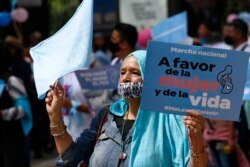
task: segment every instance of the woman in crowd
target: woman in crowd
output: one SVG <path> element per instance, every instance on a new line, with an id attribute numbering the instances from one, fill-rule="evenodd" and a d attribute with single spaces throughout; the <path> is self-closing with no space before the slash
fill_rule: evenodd
<path id="1" fill-rule="evenodd" d="M 207 166 L 208 161 L 203 142 L 202 133 L 204 126 L 204 118 L 200 115 L 192 111 L 187 111 L 187 116 L 160 113 L 151 111 L 142 110 L 140 107 L 141 94 L 144 76 L 146 53 L 145 51 L 135 51 L 126 57 L 121 67 L 118 87 L 118 91 L 122 98 L 104 109 L 92 120 L 90 129 L 84 130 L 79 138 L 74 143 L 71 137 L 67 132 L 60 113 L 62 108 L 64 92 L 60 83 L 53 85 L 45 100 L 50 121 L 51 133 L 54 137 L 59 156 L 56 162 L 57 166 L 75 166 L 83 164 L 96 167 L 109 166 L 107 167 L 124 166 L 138 167 L 167 166 L 181 167 L 185 166 L 200 167 Z"/>

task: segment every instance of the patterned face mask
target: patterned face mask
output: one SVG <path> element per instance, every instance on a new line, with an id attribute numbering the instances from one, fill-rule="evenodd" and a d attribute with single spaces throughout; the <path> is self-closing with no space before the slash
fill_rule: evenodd
<path id="1" fill-rule="evenodd" d="M 134 98 L 139 97 L 141 96 L 142 88 L 143 84 L 141 83 L 133 83 L 129 82 L 131 83 L 118 83 L 118 91 L 119 95 L 123 98 Z"/>

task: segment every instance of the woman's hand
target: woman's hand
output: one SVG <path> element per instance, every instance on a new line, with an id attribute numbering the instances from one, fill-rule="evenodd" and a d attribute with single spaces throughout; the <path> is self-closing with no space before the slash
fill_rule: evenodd
<path id="1" fill-rule="evenodd" d="M 204 145 L 203 132 L 205 125 L 205 120 L 199 113 L 192 111 L 187 111 L 188 113 L 188 115 L 184 117 L 184 123 L 188 130 L 189 139 L 190 149 L 194 152 L 203 152 L 204 150 Z"/>
<path id="2" fill-rule="evenodd" d="M 205 127 L 205 120 L 199 113 L 194 111 L 188 110 L 188 115 L 184 117 L 184 123 L 187 128 L 188 129 L 190 133 L 195 134 L 202 134 L 203 131 Z"/>
<path id="3" fill-rule="evenodd" d="M 61 116 L 61 110 L 63 105 L 64 91 L 64 90 L 59 81 L 58 84 L 52 85 L 50 85 L 50 91 L 48 93 L 46 98 L 45 99 L 46 107 L 51 123 L 58 123 L 59 120 L 60 122 Z"/>

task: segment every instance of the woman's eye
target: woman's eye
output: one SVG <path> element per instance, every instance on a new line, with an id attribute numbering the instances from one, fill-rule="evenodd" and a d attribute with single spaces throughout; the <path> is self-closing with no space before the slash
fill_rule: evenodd
<path id="1" fill-rule="evenodd" d="M 139 71 L 134 71 L 133 74 L 137 75 L 141 75 Z"/>

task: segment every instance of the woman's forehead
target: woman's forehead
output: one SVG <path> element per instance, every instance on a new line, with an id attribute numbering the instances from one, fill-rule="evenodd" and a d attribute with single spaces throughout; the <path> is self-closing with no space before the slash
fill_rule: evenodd
<path id="1" fill-rule="evenodd" d="M 122 68 L 124 66 L 129 66 L 133 64 L 134 65 L 138 66 L 139 68 L 139 66 L 138 62 L 136 58 L 132 56 L 127 56 L 124 60 L 122 64 Z"/>

